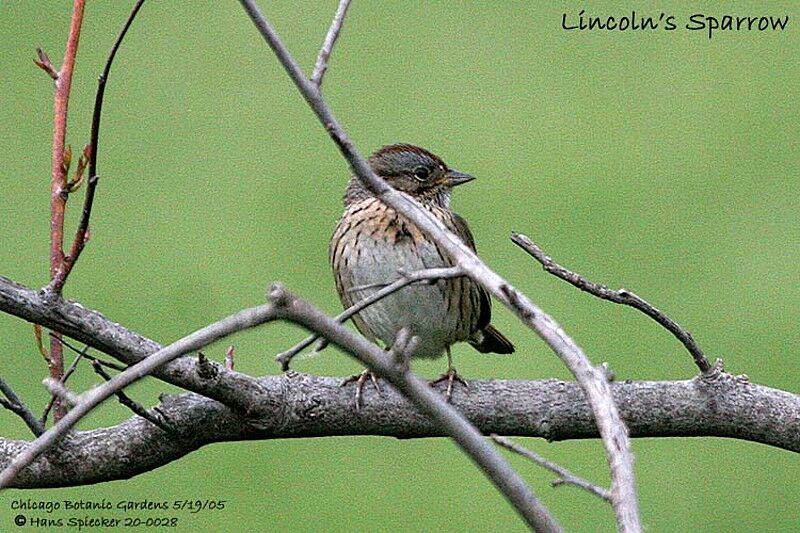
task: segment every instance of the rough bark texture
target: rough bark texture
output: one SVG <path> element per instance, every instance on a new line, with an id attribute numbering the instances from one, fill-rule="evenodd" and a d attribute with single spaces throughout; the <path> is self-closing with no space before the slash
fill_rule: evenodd
<path id="1" fill-rule="evenodd" d="M 163 396 L 160 407 L 174 431 L 169 434 L 136 416 L 114 427 L 76 432 L 19 475 L 12 486 L 26 488 L 80 485 L 127 478 L 168 463 L 207 444 L 222 441 L 355 435 L 376 435 L 404 438 L 440 437 L 444 435 L 397 393 L 385 385 L 382 396 L 366 387 L 363 409 L 354 411 L 352 388 L 340 386 L 341 378 L 317 377 L 293 372 L 283 375 L 254 379 L 273 401 L 255 410 L 260 416 L 240 415 L 220 403 L 193 393 Z M 800 452 L 800 396 L 750 383 L 724 373 L 714 373 L 712 377 L 673 382 L 623 382 L 611 384 L 614 397 L 633 437 L 717 436 L 748 440 Z M 599 437 L 581 389 L 572 381 L 471 381 L 469 391 L 458 390 L 453 404 L 485 433 L 540 437 L 553 440 Z M 29 442 L 0 439 L 0 468 L 4 467 Z"/>
<path id="2" fill-rule="evenodd" d="M 128 365 L 134 364 L 163 347 L 159 344 L 109 320 L 98 312 L 86 309 L 80 303 L 64 300 L 54 294 L 25 287 L 0 276 L 0 310 L 61 333 L 111 356 Z M 221 365 L 208 359 L 201 372 L 194 357 L 182 357 L 156 370 L 153 376 L 173 385 L 198 393 L 244 411 L 263 408 L 268 412 L 274 411 L 272 391 L 263 390 L 258 381 L 251 377 L 234 371 L 227 370 Z"/>

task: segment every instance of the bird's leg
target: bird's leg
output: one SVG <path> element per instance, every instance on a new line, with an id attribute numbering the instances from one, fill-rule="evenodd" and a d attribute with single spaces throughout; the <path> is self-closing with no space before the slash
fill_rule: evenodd
<path id="1" fill-rule="evenodd" d="M 434 386 L 445 381 L 447 382 L 447 387 L 445 396 L 448 403 L 451 402 L 454 383 L 458 382 L 466 388 L 468 388 L 468 383 L 458 375 L 452 361 L 452 356 L 450 347 L 447 347 L 446 351 L 448 359 L 448 370 L 438 378 L 430 382 L 430 386 Z"/>
<path id="2" fill-rule="evenodd" d="M 350 383 L 355 382 L 356 384 L 355 397 L 355 407 L 358 412 L 362 404 L 362 395 L 364 386 L 368 379 L 371 381 L 373 386 L 379 395 L 382 393 L 379 385 L 377 376 L 369 369 L 364 369 L 360 374 L 348 377 L 349 378 L 344 379 L 341 385 L 343 387 Z"/>

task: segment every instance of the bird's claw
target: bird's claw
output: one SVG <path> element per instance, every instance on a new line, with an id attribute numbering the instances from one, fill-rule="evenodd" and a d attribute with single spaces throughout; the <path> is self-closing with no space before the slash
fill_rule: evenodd
<path id="1" fill-rule="evenodd" d="M 442 382 L 447 382 L 447 386 L 445 394 L 446 401 L 450 403 L 452 399 L 452 394 L 454 386 L 456 382 L 462 385 L 467 390 L 469 387 L 468 383 L 457 373 L 455 368 L 451 367 L 438 378 L 430 382 L 430 386 L 434 387 Z"/>
<path id="2" fill-rule="evenodd" d="M 343 380 L 340 386 L 343 387 L 350 383 L 356 383 L 356 388 L 354 398 L 356 411 L 360 410 L 362 403 L 363 389 L 366 382 L 370 380 L 378 395 L 381 395 L 381 389 L 379 385 L 377 376 L 370 369 L 365 369 L 360 374 L 351 376 Z"/>

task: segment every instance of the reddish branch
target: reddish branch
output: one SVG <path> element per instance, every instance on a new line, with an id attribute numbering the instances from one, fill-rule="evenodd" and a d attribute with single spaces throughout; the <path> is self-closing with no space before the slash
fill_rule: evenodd
<path id="1" fill-rule="evenodd" d="M 68 106 L 72 79 L 85 4 L 85 0 L 75 0 L 63 65 L 60 71 L 56 71 L 46 53 L 37 48 L 38 59 L 33 61 L 55 80 L 55 117 L 53 147 L 51 196 L 51 214 L 50 283 L 48 287 L 50 294 L 59 296 L 70 273 L 89 239 L 89 224 L 98 177 L 96 169 L 100 120 L 106 83 L 113 60 L 130 26 L 145 0 L 138 0 L 110 52 L 103 72 L 99 78 L 92 123 L 90 144 L 85 147 L 78 163 L 75 178 L 69 182 L 67 176 L 72 157 L 70 148 L 65 148 Z M 81 217 L 68 254 L 64 254 L 64 215 L 69 194 L 77 189 L 82 182 L 88 165 L 89 175 Z M 62 339 L 57 333 L 51 337 L 51 347 L 49 361 L 50 377 L 60 381 L 64 374 Z M 55 420 L 59 420 L 65 414 L 60 403 L 56 398 Z"/>
<path id="2" fill-rule="evenodd" d="M 68 108 L 71 85 L 85 5 L 84 0 L 74 0 L 73 10 L 63 63 L 55 78 L 54 113 L 54 128 L 52 154 L 50 245 L 50 265 L 51 287 L 59 294 L 63 285 L 63 281 L 59 281 L 65 258 L 63 249 L 64 231 L 64 216 L 68 192 L 67 174 L 69 165 L 69 153 L 65 148 Z M 50 377 L 59 381 L 63 375 L 63 353 L 59 335 L 51 338 L 51 346 L 48 365 Z M 39 53 L 39 64 L 52 78 L 54 71 L 45 53 Z M 59 420 L 65 413 L 60 401 L 56 401 L 54 415 Z"/>
<path id="3" fill-rule="evenodd" d="M 67 174 L 69 163 L 65 146 L 69 100 L 72 80 L 85 4 L 84 0 L 75 0 L 63 64 L 55 81 L 54 112 L 54 131 L 52 153 L 51 220 L 50 274 L 53 281 L 52 288 L 59 294 L 64 282 L 58 283 L 56 276 L 62 268 L 64 260 L 63 242 L 64 238 L 64 216 L 68 192 Z M 51 361 L 54 356 L 51 351 Z"/>

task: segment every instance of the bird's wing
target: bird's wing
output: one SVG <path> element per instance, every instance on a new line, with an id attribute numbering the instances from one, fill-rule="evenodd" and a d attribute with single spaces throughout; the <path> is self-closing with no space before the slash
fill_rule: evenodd
<path id="1" fill-rule="evenodd" d="M 490 323 L 491 317 L 491 299 L 487 290 L 481 286 L 476 285 L 478 291 L 480 310 L 477 325 L 477 330 L 482 330 Z M 452 220 L 453 224 L 453 228 L 451 228 L 454 232 L 472 251 L 476 251 L 475 241 L 466 221 L 461 216 L 454 212 Z"/>
<path id="2" fill-rule="evenodd" d="M 453 229 L 451 228 L 472 251 L 476 251 L 476 248 L 474 238 L 465 220 L 461 216 L 454 212 L 452 214 Z"/>

